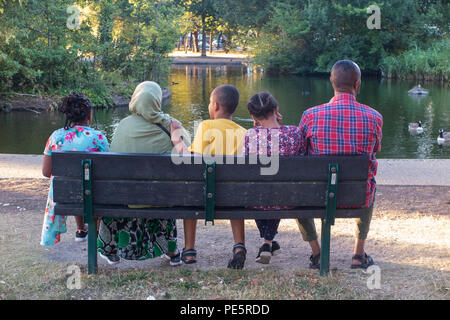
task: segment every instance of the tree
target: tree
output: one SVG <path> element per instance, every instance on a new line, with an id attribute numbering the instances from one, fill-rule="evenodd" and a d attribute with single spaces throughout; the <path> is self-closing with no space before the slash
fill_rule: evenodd
<path id="1" fill-rule="evenodd" d="M 179 0 L 178 2 L 185 10 L 191 14 L 191 17 L 199 17 L 201 22 L 200 23 L 200 27 L 202 34 L 202 44 L 201 55 L 206 57 L 206 44 L 207 32 L 211 30 L 211 27 L 215 18 L 214 4 L 214 0 Z M 197 34 L 198 30 L 194 29 L 195 43 L 198 43 Z M 210 47 L 212 44 L 212 40 L 210 40 Z"/>
<path id="2" fill-rule="evenodd" d="M 125 83 L 152 79 L 161 83 L 162 87 L 166 84 L 169 62 L 167 55 L 173 49 L 178 33 L 178 20 L 182 13 L 172 0 L 102 0 L 98 1 L 84 0 L 53 0 L 49 1 L 27 0 L 0 0 L 0 78 L 2 91 L 15 90 L 64 94 L 68 91 L 79 90 L 87 93 L 96 105 L 107 105 L 111 103 L 110 92 L 111 86 L 121 87 Z M 81 11 L 81 26 L 68 28 L 67 20 L 72 19 L 66 10 L 74 4 L 79 6 Z"/>

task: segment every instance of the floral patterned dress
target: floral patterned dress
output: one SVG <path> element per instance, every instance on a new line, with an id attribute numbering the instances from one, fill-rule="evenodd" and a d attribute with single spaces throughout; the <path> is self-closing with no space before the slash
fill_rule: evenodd
<path id="1" fill-rule="evenodd" d="M 253 154 L 269 156 L 275 155 L 286 156 L 302 155 L 304 148 L 302 143 L 303 139 L 299 127 L 293 126 L 283 126 L 276 128 L 265 128 L 260 126 L 248 130 L 245 137 L 243 148 L 243 154 L 246 155 Z M 260 232 L 260 237 L 266 240 L 273 241 L 277 233 L 277 230 L 281 219 L 256 219 L 255 221 Z M 282 206 L 268 207 L 263 207 L 253 207 L 253 209 L 262 210 L 282 210 L 293 209 L 293 207 Z"/>
<path id="2" fill-rule="evenodd" d="M 73 151 L 96 152 L 109 152 L 109 144 L 107 139 L 102 132 L 84 126 L 76 126 L 67 130 L 63 128 L 54 131 L 48 140 L 43 154 L 51 157 L 52 151 Z M 46 206 L 43 227 L 41 237 L 41 245 L 48 246 L 59 243 L 61 234 L 66 232 L 66 223 L 67 217 L 63 216 L 56 216 L 54 213 L 53 190 L 53 177 L 52 177 Z"/>
<path id="3" fill-rule="evenodd" d="M 281 126 L 277 128 L 265 128 L 260 126 L 248 130 L 245 136 L 243 148 L 243 154 L 246 155 L 253 154 L 269 156 L 275 155 L 288 156 L 303 155 L 304 149 L 302 142 L 303 141 L 300 129 L 296 126 Z M 253 209 L 270 210 L 274 210 L 291 209 L 291 207 L 256 207 Z"/>

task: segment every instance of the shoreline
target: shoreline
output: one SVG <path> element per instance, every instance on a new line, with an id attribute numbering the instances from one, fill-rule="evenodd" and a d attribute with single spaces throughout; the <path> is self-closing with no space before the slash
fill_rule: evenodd
<path id="1" fill-rule="evenodd" d="M 248 65 L 249 61 L 249 57 L 247 54 L 239 53 L 231 53 L 217 52 L 211 53 L 207 52 L 207 56 L 202 58 L 201 53 L 197 53 L 180 51 L 174 51 L 168 55 L 173 59 L 172 64 L 175 65 L 195 65 L 230 66 L 244 66 Z"/>
<path id="2" fill-rule="evenodd" d="M 23 94 L 16 94 L 16 96 L 12 98 L 8 98 L 0 97 L 0 113 L 21 112 L 33 112 L 37 114 L 44 112 L 49 112 L 57 110 L 58 103 L 61 99 L 61 97 L 44 97 L 35 95 Z M 114 102 L 114 107 L 126 107 L 132 99 L 117 94 L 113 92 L 111 96 Z M 172 93 L 171 88 L 161 90 L 163 91 L 162 103 L 163 105 L 167 104 L 170 100 Z M 97 109 L 107 108 L 105 107 L 93 107 Z"/>
<path id="3" fill-rule="evenodd" d="M 244 66 L 248 64 L 248 60 L 241 58 L 231 58 L 209 57 L 177 57 L 173 59 L 173 65 L 201 65 L 206 66 L 204 65 L 221 66 Z"/>

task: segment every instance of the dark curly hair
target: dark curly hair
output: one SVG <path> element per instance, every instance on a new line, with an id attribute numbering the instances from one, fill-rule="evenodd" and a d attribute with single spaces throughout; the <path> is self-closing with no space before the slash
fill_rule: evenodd
<path id="1" fill-rule="evenodd" d="M 89 116 L 92 109 L 92 103 L 85 95 L 80 93 L 73 92 L 63 99 L 59 107 L 59 111 L 66 115 L 66 119 L 64 127 L 66 130 L 84 122 Z"/>
<path id="2" fill-rule="evenodd" d="M 255 94 L 250 100 L 247 107 L 250 114 L 256 118 L 259 119 L 267 118 L 271 113 L 273 113 L 278 105 L 278 103 L 274 97 L 270 93 L 266 92 L 260 92 L 262 93 Z"/>

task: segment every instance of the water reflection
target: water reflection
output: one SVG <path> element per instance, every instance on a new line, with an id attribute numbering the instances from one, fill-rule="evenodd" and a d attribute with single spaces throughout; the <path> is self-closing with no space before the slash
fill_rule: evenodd
<path id="1" fill-rule="evenodd" d="M 185 127 L 193 134 L 196 123 L 209 118 L 208 109 L 210 92 L 219 85 L 228 84 L 236 86 L 241 94 L 241 102 L 235 114 L 235 121 L 247 129 L 253 125 L 247 110 L 246 105 L 252 95 L 261 91 L 270 91 L 279 103 L 280 111 L 283 115 L 285 124 L 298 125 L 303 111 L 312 106 L 328 102 L 334 93 L 328 77 L 306 77 L 262 74 L 246 67 L 196 66 L 173 66 L 169 80 L 172 96 L 170 103 L 164 107 L 165 112 L 182 121 Z M 437 138 L 440 128 L 450 132 L 450 91 L 447 84 L 429 83 L 425 87 L 430 90 L 429 96 L 417 98 L 408 94 L 408 90 L 417 84 L 411 82 L 363 78 L 359 102 L 369 105 L 379 111 L 384 118 L 382 150 L 378 157 L 383 158 L 450 158 L 450 147 L 439 148 Z M 36 115 L 32 113 L 17 112 L 10 114 L 0 114 L 0 153 L 41 153 L 47 138 L 53 130 L 62 126 L 64 122 L 61 116 L 55 113 Z M 129 114 L 128 107 L 96 111 L 97 125 L 110 139 L 119 121 Z M 408 123 L 424 121 L 424 134 L 412 136 L 408 130 Z"/>

